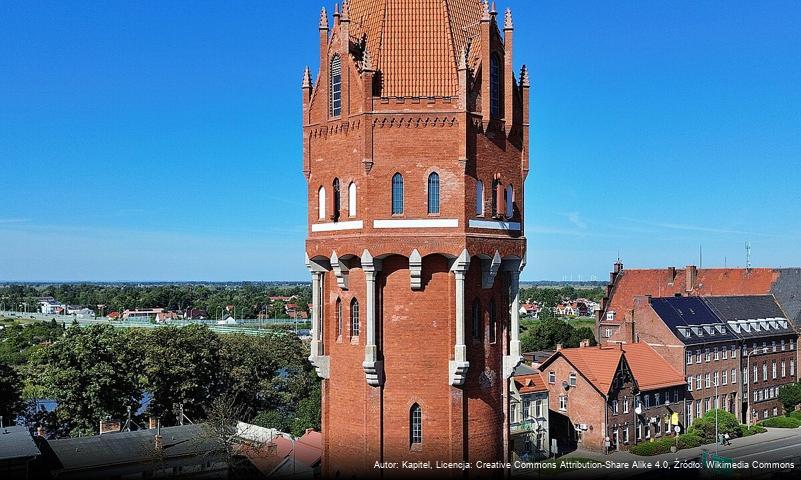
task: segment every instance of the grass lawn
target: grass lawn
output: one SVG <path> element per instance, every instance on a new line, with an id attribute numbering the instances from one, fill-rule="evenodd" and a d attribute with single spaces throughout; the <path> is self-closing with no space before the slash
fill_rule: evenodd
<path id="1" fill-rule="evenodd" d="M 595 319 L 592 317 L 576 317 L 574 318 L 570 318 L 567 320 L 569 324 L 575 328 L 587 327 L 595 331 Z"/>

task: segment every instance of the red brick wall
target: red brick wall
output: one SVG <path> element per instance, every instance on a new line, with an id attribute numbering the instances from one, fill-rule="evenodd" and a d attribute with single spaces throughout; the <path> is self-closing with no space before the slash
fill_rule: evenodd
<path id="1" fill-rule="evenodd" d="M 349 290 L 340 289 L 332 272 L 324 275 L 324 352 L 330 356 L 330 378 L 323 383 L 324 474 L 372 471 L 373 462 L 411 460 L 503 460 L 505 386 L 502 377 L 502 357 L 508 350 L 509 298 L 507 273 L 499 272 L 492 289 L 481 289 L 480 257 L 491 258 L 497 250 L 502 257 L 523 258 L 526 249 L 522 232 L 468 228 L 468 224 L 475 216 L 475 184 L 479 178 L 484 184 L 486 220 L 491 212 L 492 178 L 499 175 L 503 186 L 514 185 L 514 221 L 523 222 L 521 103 L 515 102 L 515 127 L 507 137 L 502 123 L 491 121 L 485 131 L 479 116 L 460 110 L 458 98 L 374 98 L 349 56 L 343 54 L 343 115 L 329 120 L 327 62 L 341 48 L 336 25 L 330 45 L 323 45 L 322 67 L 312 95 L 306 99 L 304 123 L 304 171 L 308 179 L 308 236 L 305 253 L 312 259 L 330 258 L 334 251 L 349 264 Z M 379 356 L 384 362 L 385 383 L 380 387 L 368 387 L 362 365 L 367 328 L 365 282 L 359 259 L 365 249 L 384 263 L 378 277 L 377 316 Z M 464 387 L 449 385 L 449 361 L 453 359 L 455 336 L 455 279 L 449 263 L 466 249 L 472 257 L 465 288 L 465 336 L 470 366 Z M 336 339 L 335 301 L 341 297 L 344 316 L 348 319 L 351 297 L 360 300 L 362 334 L 356 343 Z M 362 229 L 312 232 L 312 224 L 331 223 L 333 178 L 340 179 L 341 221 L 363 221 Z M 457 219 L 458 227 L 434 228 L 374 229 L 372 221 L 388 219 Z M 420 447 L 409 448 L 409 411 L 416 402 L 423 411 L 423 441 Z M 415 248 L 423 257 L 423 290 L 412 291 L 407 258 Z M 427 214 L 427 178 L 434 170 L 440 175 L 440 213 Z M 404 176 L 404 214 L 391 215 L 392 177 L 397 171 Z M 471 336 L 471 304 L 476 297 L 482 302 L 483 337 L 475 342 Z M 496 304 L 497 342 L 489 343 L 487 307 L 492 298 Z M 348 209 L 348 184 L 357 184 L 357 211 L 352 217 Z M 318 187 L 326 188 L 326 219 L 318 219 Z"/>

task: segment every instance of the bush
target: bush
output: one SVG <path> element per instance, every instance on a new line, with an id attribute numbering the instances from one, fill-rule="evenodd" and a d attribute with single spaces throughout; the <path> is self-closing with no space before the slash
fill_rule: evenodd
<path id="1" fill-rule="evenodd" d="M 695 434 L 687 433 L 688 434 L 679 435 L 678 440 L 678 449 L 694 448 L 704 444 L 704 439 L 699 436 Z"/>
<path id="2" fill-rule="evenodd" d="M 695 419 L 687 433 L 699 436 L 705 443 L 716 442 L 715 435 L 716 430 L 715 421 L 715 411 L 713 410 L 708 412 L 702 417 Z M 728 433 L 732 439 L 741 436 L 740 424 L 735 415 L 720 408 L 717 412 L 717 430 L 719 434 L 723 435 Z"/>
<path id="3" fill-rule="evenodd" d="M 677 437 L 665 437 L 653 441 L 645 442 L 635 445 L 630 449 L 630 453 L 641 456 L 650 456 L 671 453 L 671 447 L 678 445 L 678 449 L 692 448 L 702 445 L 704 442 L 702 438 L 697 435 L 687 433 Z"/>
<path id="4" fill-rule="evenodd" d="M 761 421 L 759 424 L 764 427 L 777 428 L 796 428 L 801 427 L 801 420 L 792 417 L 782 416 L 778 416 Z"/>
<path id="5" fill-rule="evenodd" d="M 658 440 L 642 442 L 630 448 L 630 453 L 641 456 L 650 456 L 662 454 L 670 452 L 671 446 L 675 444 L 675 440 L 671 438 L 667 437 Z"/>
<path id="6" fill-rule="evenodd" d="M 800 420 L 801 420 L 801 411 L 792 411 L 785 416 L 793 418 Z"/>

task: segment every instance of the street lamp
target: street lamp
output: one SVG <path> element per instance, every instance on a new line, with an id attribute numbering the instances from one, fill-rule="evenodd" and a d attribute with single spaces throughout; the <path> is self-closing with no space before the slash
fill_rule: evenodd
<path id="1" fill-rule="evenodd" d="M 755 347 L 746 354 L 747 363 L 746 370 L 746 375 L 744 379 L 744 393 L 747 404 L 751 404 L 750 403 L 748 395 L 750 395 L 749 384 L 749 375 L 751 374 L 750 361 L 750 356 L 755 353 L 757 353 L 760 349 L 765 350 L 765 347 Z M 751 425 L 751 409 L 747 408 L 746 412 L 747 416 L 747 426 L 750 427 Z M 758 380 L 758 375 L 755 375 L 754 381 Z"/>

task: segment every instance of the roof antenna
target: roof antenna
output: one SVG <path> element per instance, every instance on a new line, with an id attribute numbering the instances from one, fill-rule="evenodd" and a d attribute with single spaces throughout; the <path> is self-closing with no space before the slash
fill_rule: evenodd
<path id="1" fill-rule="evenodd" d="M 702 245 L 699 245 L 699 269 L 702 269 L 703 267 L 703 256 Z"/>
<path id="2" fill-rule="evenodd" d="M 746 268 L 747 272 L 751 272 L 751 246 L 750 241 L 747 240 L 745 245 L 746 251 Z"/>

